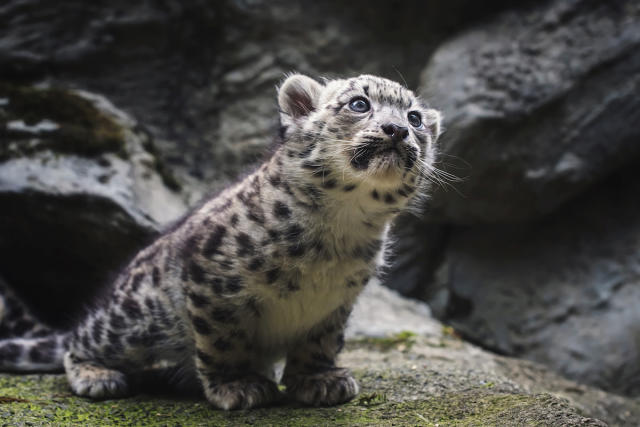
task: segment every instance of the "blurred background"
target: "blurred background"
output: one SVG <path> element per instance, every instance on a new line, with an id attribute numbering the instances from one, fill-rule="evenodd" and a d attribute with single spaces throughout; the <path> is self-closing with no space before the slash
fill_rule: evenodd
<path id="1" fill-rule="evenodd" d="M 406 295 L 429 303 L 433 315 L 471 342 L 498 353 L 538 361 L 573 379 L 629 396 L 640 396 L 640 87 L 640 3 L 636 1 L 555 0 L 549 1 L 304 1 L 92 1 L 3 0 L 0 9 L 0 275 L 49 321 L 62 326 L 73 321 L 79 307 L 138 249 L 208 192 L 219 189 L 263 159 L 278 123 L 274 89 L 286 72 L 297 71 L 317 78 L 377 74 L 406 84 L 446 116 L 439 167 L 458 177 L 433 188 L 433 195 L 420 218 L 407 216 L 398 221 L 396 252 L 384 284 Z"/>

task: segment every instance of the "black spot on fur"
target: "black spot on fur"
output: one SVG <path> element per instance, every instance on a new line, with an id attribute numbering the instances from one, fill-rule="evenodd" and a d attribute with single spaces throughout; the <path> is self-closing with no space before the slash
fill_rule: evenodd
<path id="1" fill-rule="evenodd" d="M 267 283 L 270 284 L 274 283 L 278 278 L 280 274 L 280 269 L 276 267 L 276 268 L 271 269 L 266 272 Z"/>
<path id="2" fill-rule="evenodd" d="M 299 224 L 294 224 L 290 226 L 286 229 L 285 235 L 285 239 L 290 242 L 297 242 L 300 238 L 304 230 L 303 229 Z"/>
<path id="3" fill-rule="evenodd" d="M 92 336 L 94 341 L 96 342 L 100 342 L 102 334 L 103 328 L 103 322 L 101 319 L 97 319 L 93 322 L 92 329 Z"/>
<path id="4" fill-rule="evenodd" d="M 111 345 L 120 345 L 120 336 L 114 332 L 110 330 L 107 331 L 107 336 L 108 340 Z"/>
<path id="5" fill-rule="evenodd" d="M 269 175 L 268 178 L 272 186 L 278 188 L 281 183 L 281 178 L 279 174 L 275 174 L 273 175 Z"/>
<path id="6" fill-rule="evenodd" d="M 280 201 L 276 201 L 274 204 L 273 212 L 276 217 L 280 219 L 285 219 L 289 218 L 291 214 L 290 210 L 286 204 Z"/>
<path id="7" fill-rule="evenodd" d="M 287 252 L 289 256 L 294 257 L 299 257 L 303 255 L 304 255 L 306 249 L 303 244 L 299 243 L 298 244 L 292 245 L 287 248 Z"/>
<path id="8" fill-rule="evenodd" d="M 136 301 L 131 298 L 126 298 L 121 305 L 123 311 L 127 316 L 131 318 L 138 319 L 142 317 L 142 313 L 141 309 L 139 305 Z"/>
<path id="9" fill-rule="evenodd" d="M 221 269 L 228 271 L 233 269 L 234 265 L 234 263 L 232 259 L 222 259 L 218 261 L 218 265 L 219 265 Z"/>
<path id="10" fill-rule="evenodd" d="M 280 139 L 284 139 L 285 138 L 288 127 L 285 125 L 281 125 L 278 130 L 278 135 Z"/>
<path id="11" fill-rule="evenodd" d="M 265 221 L 264 212 L 261 207 L 260 207 L 256 205 L 250 205 L 252 206 L 248 206 L 249 210 L 247 214 L 247 218 L 255 222 L 260 224 L 264 224 Z"/>
<path id="12" fill-rule="evenodd" d="M 211 285 L 215 294 L 218 295 L 222 294 L 223 288 L 223 281 L 221 278 L 217 277 L 212 280 Z"/>
<path id="13" fill-rule="evenodd" d="M 230 222 L 232 226 L 236 226 L 238 224 L 239 218 L 237 214 L 233 214 L 230 220 Z"/>
<path id="14" fill-rule="evenodd" d="M 268 232 L 268 234 L 272 242 L 277 242 L 280 238 L 280 234 L 277 230 L 269 229 Z"/>
<path id="15" fill-rule="evenodd" d="M 227 199 L 222 205 L 215 207 L 212 210 L 212 212 L 217 213 L 223 212 L 227 210 L 231 207 L 232 203 L 232 201 L 231 199 Z"/>
<path id="16" fill-rule="evenodd" d="M 380 196 L 379 198 L 379 193 L 374 189 L 371 194 L 372 198 L 376 200 L 379 200 Z"/>
<path id="17" fill-rule="evenodd" d="M 126 324 L 124 318 L 120 315 L 113 313 L 110 316 L 109 324 L 111 328 L 116 329 L 121 329 L 125 328 Z"/>
<path id="18" fill-rule="evenodd" d="M 207 321 L 201 317 L 197 316 L 192 316 L 191 320 L 194 327 L 194 329 L 198 334 L 203 335 L 208 335 L 212 333 L 211 328 Z"/>
<path id="19" fill-rule="evenodd" d="M 309 156 L 315 148 L 315 143 L 311 143 L 304 148 L 304 149 L 299 152 L 298 157 L 301 158 L 305 158 Z"/>
<path id="20" fill-rule="evenodd" d="M 230 309 L 224 308 L 215 308 L 211 314 L 212 319 L 217 322 L 222 323 L 233 323 L 237 321 L 234 315 L 235 311 Z"/>
<path id="21" fill-rule="evenodd" d="M 141 273 L 136 273 L 132 278 L 130 284 L 131 282 L 131 288 L 133 292 L 136 292 L 145 276 L 145 274 L 140 272 Z"/>
<path id="22" fill-rule="evenodd" d="M 205 280 L 205 270 L 198 264 L 194 261 L 190 261 L 189 264 L 188 268 L 189 272 L 189 275 L 192 281 L 196 283 L 203 283 Z"/>
<path id="23" fill-rule="evenodd" d="M 260 269 L 264 264 L 264 259 L 260 257 L 256 257 L 251 260 L 251 261 L 248 266 L 249 271 L 255 271 Z"/>
<path id="24" fill-rule="evenodd" d="M 393 204 L 395 203 L 395 199 L 390 193 L 386 193 L 384 197 L 384 202 L 388 204 Z"/>
<path id="25" fill-rule="evenodd" d="M 239 292 L 242 288 L 242 278 L 239 276 L 232 276 L 227 279 L 226 284 L 226 291 L 229 293 L 235 293 Z"/>
<path id="26" fill-rule="evenodd" d="M 338 182 L 334 179 L 331 179 L 327 180 L 322 183 L 322 187 L 328 189 L 332 189 L 336 187 L 337 183 Z"/>
<path id="27" fill-rule="evenodd" d="M 151 311 L 153 311 L 155 308 L 155 303 L 150 297 L 146 297 L 145 300 L 145 304 L 147 308 Z"/>
<path id="28" fill-rule="evenodd" d="M 161 279 L 160 276 L 160 271 L 158 267 L 154 267 L 152 271 L 152 281 L 153 285 L 157 287 L 158 285 L 159 287 Z"/>
<path id="29" fill-rule="evenodd" d="M 236 243 L 238 244 L 237 256 L 242 257 L 253 254 L 255 249 L 254 244 L 251 238 L 248 234 L 242 232 L 235 236 Z"/>
<path id="30" fill-rule="evenodd" d="M 306 161 L 302 163 L 301 167 L 304 169 L 310 170 L 315 172 L 320 170 L 324 167 L 323 166 L 322 164 L 317 164 L 312 162 L 314 161 Z"/>
<path id="31" fill-rule="evenodd" d="M 227 231 L 225 226 L 220 225 L 216 225 L 214 230 L 207 240 L 204 247 L 203 251 L 203 255 L 207 257 L 212 257 L 214 254 L 219 253 L 219 249 L 221 245 L 225 235 Z"/>
<path id="32" fill-rule="evenodd" d="M 47 340 L 39 343 L 30 349 L 29 354 L 29 358 L 32 362 L 37 363 L 44 363 L 49 362 L 52 360 L 56 346 L 55 342 L 51 340 Z"/>
<path id="33" fill-rule="evenodd" d="M 349 184 L 345 186 L 344 185 L 343 190 L 344 192 L 348 192 L 353 191 L 356 187 L 356 185 L 354 184 Z"/>
<path id="34" fill-rule="evenodd" d="M 205 297 L 204 296 L 193 292 L 188 292 L 188 296 L 191 302 L 194 307 L 201 308 L 209 304 L 209 299 Z"/>

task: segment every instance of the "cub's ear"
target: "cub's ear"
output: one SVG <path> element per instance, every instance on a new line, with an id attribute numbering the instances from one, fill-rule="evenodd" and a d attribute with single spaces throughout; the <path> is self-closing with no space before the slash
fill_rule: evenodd
<path id="1" fill-rule="evenodd" d="M 319 99 L 323 86 L 314 80 L 304 75 L 294 74 L 287 78 L 278 90 L 278 101 L 281 111 L 295 120 L 301 117 L 306 117 L 317 108 Z"/>
<path id="2" fill-rule="evenodd" d="M 425 125 L 426 125 L 431 137 L 431 141 L 434 142 L 437 140 L 440 135 L 441 131 L 441 123 L 442 117 L 440 112 L 434 109 L 430 109 L 425 112 Z"/>

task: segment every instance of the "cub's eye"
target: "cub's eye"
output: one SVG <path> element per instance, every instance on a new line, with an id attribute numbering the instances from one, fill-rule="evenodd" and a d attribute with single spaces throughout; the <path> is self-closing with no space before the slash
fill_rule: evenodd
<path id="1" fill-rule="evenodd" d="M 353 98 L 349 103 L 349 107 L 352 111 L 360 113 L 363 113 L 369 111 L 370 107 L 369 101 L 364 98 L 360 97 L 356 97 L 358 98 Z"/>
<path id="2" fill-rule="evenodd" d="M 409 112 L 407 117 L 409 122 L 412 126 L 417 128 L 421 127 L 422 124 L 421 117 L 420 113 L 413 111 Z"/>

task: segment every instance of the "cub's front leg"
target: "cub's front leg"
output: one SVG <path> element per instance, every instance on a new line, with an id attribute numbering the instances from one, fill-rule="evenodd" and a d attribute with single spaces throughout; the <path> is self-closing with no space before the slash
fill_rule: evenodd
<path id="1" fill-rule="evenodd" d="M 287 386 L 287 394 L 294 399 L 305 404 L 315 406 L 327 406 L 342 403 L 350 400 L 358 394 L 359 388 L 356 381 L 347 369 L 334 366 L 336 357 L 344 345 L 344 330 L 348 316 L 351 311 L 351 305 L 345 305 L 335 311 L 307 335 L 306 339 L 289 352 L 282 381 Z"/>
<path id="2" fill-rule="evenodd" d="M 215 406 L 224 410 L 237 409 L 246 409 L 259 406 L 264 406 L 277 400 L 280 394 L 276 383 L 260 374 L 254 369 L 261 364 L 260 356 L 254 352 L 246 331 L 239 326 L 238 320 L 232 310 L 220 307 L 209 310 L 207 315 L 204 311 L 190 315 L 195 337 L 195 361 L 197 373 L 208 401 Z"/>

